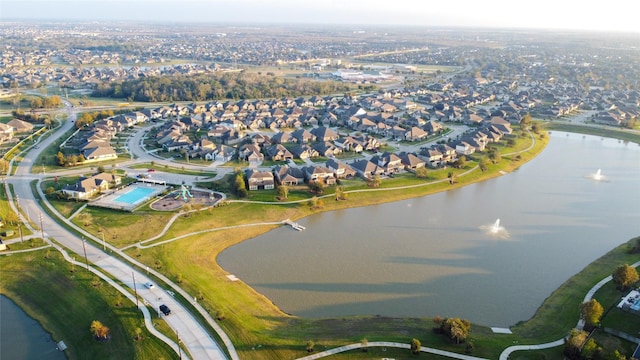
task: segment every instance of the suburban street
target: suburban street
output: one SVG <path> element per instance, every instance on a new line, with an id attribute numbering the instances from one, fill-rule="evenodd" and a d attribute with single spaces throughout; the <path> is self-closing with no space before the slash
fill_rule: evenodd
<path id="1" fill-rule="evenodd" d="M 6 182 L 13 187 L 16 200 L 25 215 L 29 217 L 31 222 L 41 227 L 47 241 L 55 241 L 74 254 L 70 255 L 78 261 L 84 261 L 85 255 L 90 267 L 95 265 L 130 288 L 135 289 L 138 295 L 157 312 L 159 305 L 166 304 L 171 310 L 171 314 L 164 318 L 175 333 L 174 338 L 179 338 L 184 347 L 188 350 L 188 357 L 196 359 L 227 359 L 226 355 L 202 325 L 177 301 L 167 292 L 157 285 L 152 289 L 147 289 L 143 284 L 152 281 L 144 272 L 138 271 L 126 263 L 111 256 L 100 247 L 95 246 L 90 242 L 84 241 L 84 236 L 80 237 L 69 231 L 41 209 L 45 205 L 38 201 L 32 192 L 30 185 L 33 180 L 39 179 L 43 176 L 30 174 L 33 162 L 42 150 L 51 144 L 74 125 L 75 112 L 73 108 L 67 107 L 70 116 L 55 133 L 40 144 L 29 151 L 19 165 L 14 175 L 7 177 Z"/>

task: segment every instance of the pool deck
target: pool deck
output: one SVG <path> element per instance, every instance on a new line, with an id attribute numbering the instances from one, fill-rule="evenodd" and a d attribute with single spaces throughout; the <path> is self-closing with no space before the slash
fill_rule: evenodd
<path id="1" fill-rule="evenodd" d="M 89 205 L 99 207 L 128 211 L 132 211 L 141 204 L 145 203 L 150 199 L 161 193 L 167 189 L 167 186 L 147 183 L 142 183 L 136 182 L 126 187 L 105 195 L 89 203 Z M 134 190 L 136 188 L 154 189 L 154 190 L 142 198 L 142 200 L 131 203 L 116 201 L 117 198 Z"/>

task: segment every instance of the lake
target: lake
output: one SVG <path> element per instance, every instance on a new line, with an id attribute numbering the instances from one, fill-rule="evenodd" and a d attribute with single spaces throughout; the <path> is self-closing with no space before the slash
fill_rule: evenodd
<path id="1" fill-rule="evenodd" d="M 43 360 L 63 360 L 67 357 L 58 350 L 50 334 L 45 331 L 38 322 L 31 318 L 10 299 L 0 294 L 0 359 Z"/>
<path id="2" fill-rule="evenodd" d="M 457 189 L 414 199 L 373 206 L 322 213 L 298 221 L 307 229 L 302 232 L 282 227 L 229 248 L 217 258 L 221 266 L 269 298 L 285 312 L 304 317 L 321 318 L 361 315 L 424 317 L 461 317 L 482 325 L 507 327 L 530 318 L 546 297 L 567 279 L 610 250 L 640 233 L 640 146 L 612 139 L 568 133 L 555 132 L 543 153 L 513 173 Z M 486 231 L 498 218 L 509 236 L 497 236 Z M 603 177 L 599 182 L 592 178 L 599 168 Z"/>

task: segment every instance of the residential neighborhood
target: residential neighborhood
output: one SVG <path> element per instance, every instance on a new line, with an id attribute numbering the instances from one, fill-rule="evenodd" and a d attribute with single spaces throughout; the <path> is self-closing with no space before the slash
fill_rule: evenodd
<path id="1" fill-rule="evenodd" d="M 0 20 L 0 147 L 3 187 L 0 211 L 0 263 L 3 277 L 2 298 L 12 299 L 34 319 L 46 319 L 47 351 L 71 355 L 81 353 L 94 358 L 307 359 L 324 357 L 389 359 L 428 356 L 472 360 L 529 358 L 630 359 L 640 356 L 639 240 L 635 232 L 636 144 L 640 135 L 640 38 L 625 33 L 517 29 L 476 29 L 374 24 L 224 24 L 218 18 L 249 15 L 262 5 L 256 3 L 229 14 L 217 11 L 230 4 L 217 2 L 209 23 L 195 21 L 205 3 L 188 0 L 170 11 L 191 16 L 187 23 L 154 19 L 162 7 L 142 11 L 148 22 Z M 329 8 L 336 21 L 356 6 L 362 19 L 378 10 L 373 1 L 366 8 L 349 4 L 337 10 L 318 2 L 317 15 Z M 78 334 L 68 330 L 68 303 L 81 304 L 73 310 Z M 299 21 L 313 12 L 298 4 L 291 7 Z M 409 7 L 392 4 L 409 18 L 419 6 Z"/>

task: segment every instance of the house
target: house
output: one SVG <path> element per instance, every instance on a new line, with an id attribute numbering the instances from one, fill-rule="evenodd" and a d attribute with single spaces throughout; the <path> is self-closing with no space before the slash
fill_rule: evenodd
<path id="1" fill-rule="evenodd" d="M 376 163 L 379 167 L 383 169 L 386 174 L 392 174 L 401 171 L 404 167 L 402 163 L 402 159 L 397 155 L 389 152 L 386 152 L 381 155 L 376 155 L 371 158 L 371 162 Z"/>
<path id="2" fill-rule="evenodd" d="M 119 176 L 103 172 L 87 178 L 85 177 L 80 177 L 76 183 L 64 186 L 61 192 L 70 198 L 80 200 L 87 200 L 102 191 L 108 190 L 111 186 L 117 186 L 121 184 L 121 179 Z"/>
<path id="3" fill-rule="evenodd" d="M 359 153 L 363 151 L 364 149 L 362 145 L 359 141 L 354 138 L 350 136 L 345 136 L 334 141 L 335 145 L 340 148 L 344 151 L 349 151 Z"/>
<path id="4" fill-rule="evenodd" d="M 299 140 L 297 138 L 292 136 L 293 135 L 289 132 L 278 132 L 278 133 L 274 135 L 271 139 L 272 143 L 284 144 L 287 143 L 295 143 Z"/>
<path id="5" fill-rule="evenodd" d="M 309 131 L 305 129 L 299 129 L 291 133 L 291 137 L 296 138 L 298 143 L 302 144 L 304 143 L 308 143 L 316 141 L 316 136 L 312 133 Z"/>
<path id="6" fill-rule="evenodd" d="M 356 175 L 355 170 L 346 164 L 335 159 L 330 159 L 325 163 L 326 167 L 333 171 L 335 178 L 339 179 L 343 178 L 347 179 L 351 178 Z"/>
<path id="7" fill-rule="evenodd" d="M 245 144 L 241 146 L 238 152 L 240 159 L 251 162 L 261 162 L 264 160 L 264 156 L 261 152 L 261 150 L 259 146 L 252 143 L 248 144 Z"/>
<path id="8" fill-rule="evenodd" d="M 438 167 L 441 163 L 443 159 L 443 155 L 438 149 L 434 147 L 429 147 L 431 148 L 421 148 L 421 150 L 420 154 L 429 166 L 433 168 Z"/>
<path id="9" fill-rule="evenodd" d="M 162 145 L 165 150 L 168 151 L 176 151 L 189 148 L 192 146 L 193 142 L 188 136 L 184 135 L 180 135 L 180 136 L 176 138 L 169 141 Z"/>
<path id="10" fill-rule="evenodd" d="M 336 185 L 336 179 L 332 170 L 324 166 L 315 165 L 313 166 L 309 166 L 303 168 L 307 182 L 315 182 L 320 181 L 327 185 Z"/>
<path id="11" fill-rule="evenodd" d="M 444 126 L 440 123 L 430 120 L 423 127 L 424 130 L 430 134 L 435 134 L 443 130 Z"/>
<path id="12" fill-rule="evenodd" d="M 426 166 L 426 162 L 418 157 L 415 153 L 407 153 L 403 152 L 398 155 L 400 157 L 402 165 L 404 166 L 405 170 L 411 171 L 415 171 L 417 169 L 422 168 Z"/>
<path id="13" fill-rule="evenodd" d="M 317 150 L 313 149 L 312 147 L 307 144 L 298 144 L 291 149 L 291 153 L 296 157 L 305 160 L 303 159 L 314 158 L 320 156 Z"/>
<path id="14" fill-rule="evenodd" d="M 273 161 L 287 161 L 293 159 L 294 155 L 285 147 L 281 144 L 275 144 L 266 148 L 265 152 L 267 157 Z"/>
<path id="15" fill-rule="evenodd" d="M 425 139 L 428 135 L 428 133 L 419 127 L 413 126 L 413 127 L 404 133 L 404 140 L 411 141 L 420 141 Z"/>
<path id="16" fill-rule="evenodd" d="M 278 184 L 288 186 L 294 186 L 300 184 L 304 182 L 304 172 L 300 169 L 296 167 L 290 167 L 287 165 L 283 165 L 281 166 L 276 166 L 273 168 L 273 172 L 278 182 Z"/>
<path id="17" fill-rule="evenodd" d="M 0 142 L 4 142 L 8 141 L 12 139 L 14 135 L 14 128 L 8 124 L 0 123 Z"/>
<path id="18" fill-rule="evenodd" d="M 266 171 L 262 171 L 255 169 L 247 169 L 245 173 L 249 190 L 259 190 L 263 189 L 265 190 L 274 189 L 275 182 L 273 173 Z"/>
<path id="19" fill-rule="evenodd" d="M 341 148 L 327 141 L 323 141 L 325 142 L 317 142 L 312 145 L 312 148 L 318 152 L 319 156 L 328 157 L 332 157 L 340 154 L 343 152 Z"/>
<path id="20" fill-rule="evenodd" d="M 339 138 L 339 134 L 335 131 L 327 127 L 322 126 L 313 129 L 309 132 L 315 136 L 316 141 L 333 141 Z"/>
<path id="21" fill-rule="evenodd" d="M 108 144 L 103 146 L 98 146 L 86 148 L 81 152 L 85 159 L 88 160 L 101 161 L 103 160 L 116 159 L 117 157 L 116 151 Z"/>
<path id="22" fill-rule="evenodd" d="M 455 144 L 456 153 L 460 155 L 464 155 L 467 156 L 473 154 L 475 151 L 475 147 L 472 146 L 468 143 L 464 141 L 460 141 Z"/>
<path id="23" fill-rule="evenodd" d="M 206 155 L 205 158 L 208 160 L 212 160 L 229 161 L 235 156 L 237 149 L 233 147 L 226 145 L 219 145 L 213 152 Z"/>
<path id="24" fill-rule="evenodd" d="M 34 127 L 31 123 L 15 118 L 6 123 L 10 126 L 14 128 L 14 133 L 28 133 L 32 131 Z"/>
<path id="25" fill-rule="evenodd" d="M 358 176 L 367 179 L 371 179 L 375 177 L 375 175 L 380 175 L 384 173 L 384 169 L 380 167 L 375 163 L 365 159 L 357 160 L 350 164 L 350 165 L 354 170 Z"/>
<path id="26" fill-rule="evenodd" d="M 217 139 L 223 143 L 228 142 L 229 140 L 237 137 L 237 133 L 233 128 L 221 125 L 217 125 L 210 129 L 207 133 L 207 137 L 211 139 Z"/>

